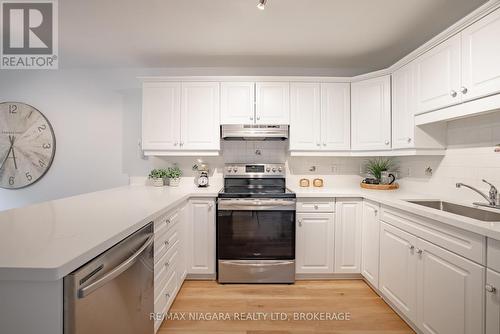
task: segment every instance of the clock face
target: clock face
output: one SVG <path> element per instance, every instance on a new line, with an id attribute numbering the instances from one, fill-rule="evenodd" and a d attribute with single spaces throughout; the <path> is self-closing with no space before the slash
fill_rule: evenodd
<path id="1" fill-rule="evenodd" d="M 201 186 L 207 186 L 208 184 L 208 177 L 206 176 L 200 176 L 198 179 L 198 185 Z"/>
<path id="2" fill-rule="evenodd" d="M 56 145 L 54 133 L 50 123 L 40 111 L 29 105 L 23 103 L 13 102 L 0 103 L 0 187 L 8 189 L 16 189 L 28 186 L 36 182 L 47 172 L 51 165 L 55 154 L 55 145 Z"/>

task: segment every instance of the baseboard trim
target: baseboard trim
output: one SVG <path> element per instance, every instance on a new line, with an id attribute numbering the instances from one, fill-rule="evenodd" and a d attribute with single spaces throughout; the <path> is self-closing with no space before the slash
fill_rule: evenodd
<path id="1" fill-rule="evenodd" d="M 361 274 L 355 273 L 329 273 L 327 274 L 296 274 L 295 278 L 297 279 L 295 280 L 322 280 L 343 279 L 361 279 L 363 278 Z"/>
<path id="2" fill-rule="evenodd" d="M 216 280 L 216 274 L 187 274 L 186 279 L 187 280 L 205 280 L 212 281 Z"/>

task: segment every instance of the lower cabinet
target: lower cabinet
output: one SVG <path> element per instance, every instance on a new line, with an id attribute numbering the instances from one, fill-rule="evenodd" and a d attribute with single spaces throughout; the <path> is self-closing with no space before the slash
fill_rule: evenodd
<path id="1" fill-rule="evenodd" d="M 362 256 L 361 263 L 361 273 L 366 280 L 371 283 L 374 287 L 378 288 L 379 280 L 379 236 L 380 230 L 379 211 L 380 207 L 378 203 L 365 200 L 363 203 L 362 230 L 362 247 L 361 252 Z"/>
<path id="2" fill-rule="evenodd" d="M 486 287 L 485 285 L 486 293 L 486 334 L 500 334 L 500 273 L 497 272 L 490 269 L 487 270 Z"/>
<path id="3" fill-rule="evenodd" d="M 185 230 L 187 221 L 185 214 L 186 206 L 184 206 L 173 210 L 162 216 L 155 221 L 154 226 L 155 239 L 154 244 L 154 312 L 157 314 L 166 314 L 174 300 L 185 278 L 186 267 L 185 263 L 186 251 L 186 237 Z M 155 323 L 155 331 L 157 331 L 163 321 L 157 320 Z"/>
<path id="4" fill-rule="evenodd" d="M 334 259 L 334 213 L 316 213 L 297 213 L 296 219 L 297 223 L 296 230 L 296 273 L 333 273 Z"/>
<path id="5" fill-rule="evenodd" d="M 215 199 L 190 199 L 188 206 L 188 222 L 187 235 L 189 236 L 188 245 L 189 249 L 187 253 L 188 257 L 188 264 L 187 273 L 191 274 L 214 275 L 216 268 L 216 231 L 215 224 L 216 218 Z"/>
<path id="6" fill-rule="evenodd" d="M 485 268 L 473 262 L 393 226 L 382 222 L 380 240 L 380 291 L 399 311 L 415 324 L 424 333 L 441 334 L 468 333 L 472 334 L 484 332 L 484 290 Z"/>
<path id="7" fill-rule="evenodd" d="M 363 200 L 357 199 L 338 199 L 336 203 L 335 216 L 335 256 L 334 265 L 336 273 L 361 273 L 361 267 L 362 215 L 362 211 Z"/>

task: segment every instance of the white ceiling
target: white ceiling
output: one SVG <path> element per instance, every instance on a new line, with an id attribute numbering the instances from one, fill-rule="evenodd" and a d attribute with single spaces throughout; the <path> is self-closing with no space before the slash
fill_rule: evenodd
<path id="1" fill-rule="evenodd" d="M 266 10 L 260 12 L 256 7 L 257 0 L 59 0 L 60 59 L 62 68 L 87 67 L 258 67 L 315 68 L 335 68 L 354 74 L 383 68 L 393 63 L 485 2 L 485 0 L 269 0 Z"/>

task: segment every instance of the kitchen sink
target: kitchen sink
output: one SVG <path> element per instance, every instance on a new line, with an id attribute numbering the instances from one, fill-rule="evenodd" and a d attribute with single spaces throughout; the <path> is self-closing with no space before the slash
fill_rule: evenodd
<path id="1" fill-rule="evenodd" d="M 472 207 L 465 206 L 443 201 L 435 200 L 408 200 L 407 202 L 447 212 L 471 218 L 486 222 L 500 222 L 500 213 L 493 212 Z"/>

